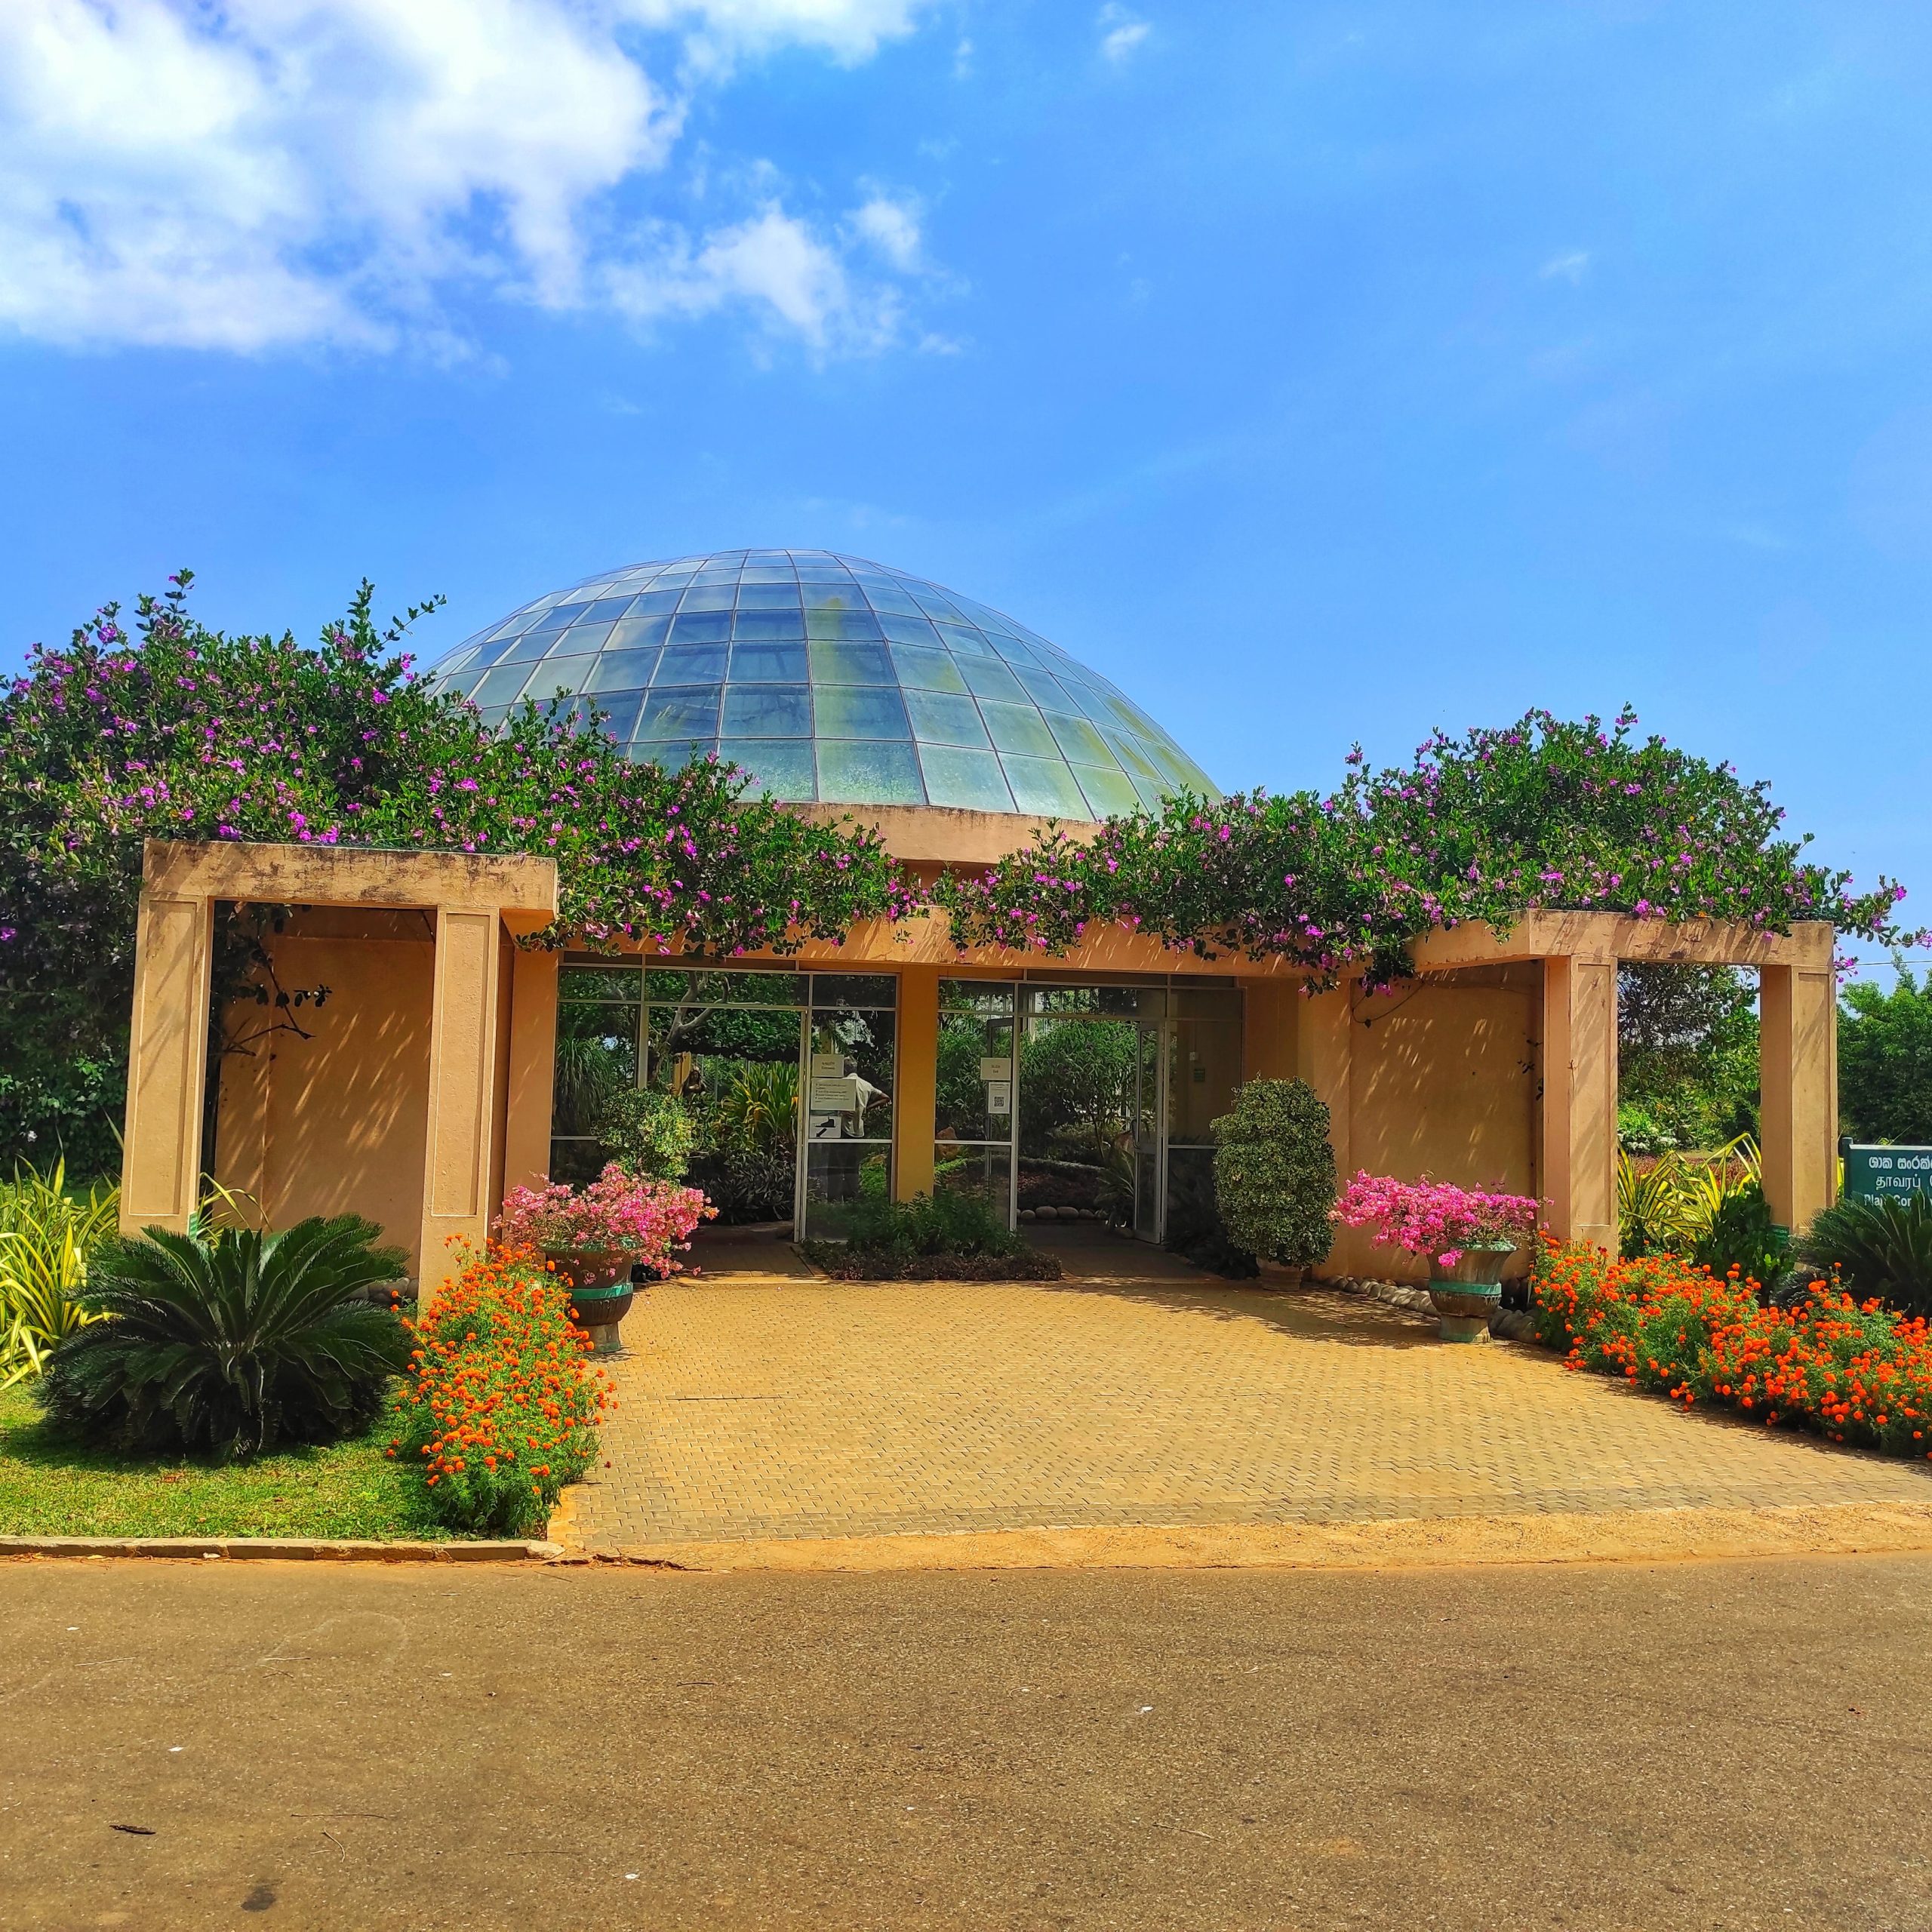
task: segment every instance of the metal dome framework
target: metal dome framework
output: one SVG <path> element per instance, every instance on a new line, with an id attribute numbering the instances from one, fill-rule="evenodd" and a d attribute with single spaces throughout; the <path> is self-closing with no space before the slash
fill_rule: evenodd
<path id="1" fill-rule="evenodd" d="M 1220 792 L 1164 731 L 1110 683 L 1030 629 L 983 605 L 878 564 L 826 551 L 735 550 L 617 569 L 540 598 L 458 646 L 432 669 L 439 681 L 471 697 L 493 726 L 525 698 L 607 715 L 606 728 L 633 758 L 674 765 L 714 752 L 749 771 L 757 788 L 784 801 L 952 808 L 1085 820 L 1125 813 L 1184 791 L 1217 799 Z"/>

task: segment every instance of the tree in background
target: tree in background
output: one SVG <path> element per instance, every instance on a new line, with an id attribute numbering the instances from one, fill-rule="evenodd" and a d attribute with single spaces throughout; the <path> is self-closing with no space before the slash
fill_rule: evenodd
<path id="1" fill-rule="evenodd" d="M 1910 1144 L 1932 1144 L 1932 974 L 1921 983 L 1901 961 L 1896 961 L 1898 980 L 1889 994 L 1870 983 L 1853 983 L 1843 992 L 1838 1037 L 1841 1129 L 1860 1141 L 1887 1141 Z"/>
<path id="2" fill-rule="evenodd" d="M 1619 1138 L 1627 1151 L 1638 1155 L 1719 1147 L 1740 1134 L 1756 1134 L 1758 1109 L 1758 1029 L 1755 974 L 1727 966 L 1625 962 L 1619 969 Z"/>

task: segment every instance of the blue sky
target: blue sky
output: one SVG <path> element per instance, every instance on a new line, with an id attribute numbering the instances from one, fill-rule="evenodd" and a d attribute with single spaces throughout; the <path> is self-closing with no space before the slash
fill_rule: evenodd
<path id="1" fill-rule="evenodd" d="M 1403 758 L 1431 728 L 1635 704 L 1647 726 L 1765 778 L 1831 862 L 1902 875 L 1932 920 L 1925 634 L 1932 541 L 1932 15 L 1905 5 L 1046 5 L 796 0 L 232 0 L 220 18 L 183 0 L 14 0 L 0 25 L 0 659 L 190 562 L 211 621 L 310 633 L 366 572 L 389 603 L 446 592 L 422 643 L 432 654 L 539 592 L 617 563 L 749 543 L 829 546 L 923 574 L 1016 614 L 1119 682 L 1227 786 L 1328 782 L 1355 739 L 1377 760 Z"/>

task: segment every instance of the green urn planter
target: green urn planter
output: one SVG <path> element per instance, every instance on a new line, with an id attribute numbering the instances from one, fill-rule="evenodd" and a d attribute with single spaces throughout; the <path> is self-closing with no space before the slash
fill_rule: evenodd
<path id="1" fill-rule="evenodd" d="M 587 1332 L 597 1352 L 614 1353 L 620 1349 L 619 1325 L 633 1304 L 635 1293 L 630 1278 L 633 1258 L 625 1251 L 546 1248 L 546 1256 L 570 1288 L 573 1321 Z"/>
<path id="2" fill-rule="evenodd" d="M 1438 1315 L 1441 1338 L 1444 1343 L 1478 1343 L 1488 1340 L 1490 1321 L 1500 1308 L 1502 1269 L 1516 1250 L 1514 1243 L 1464 1245 L 1454 1263 L 1446 1266 L 1432 1256 L 1429 1260 L 1431 1300 Z"/>

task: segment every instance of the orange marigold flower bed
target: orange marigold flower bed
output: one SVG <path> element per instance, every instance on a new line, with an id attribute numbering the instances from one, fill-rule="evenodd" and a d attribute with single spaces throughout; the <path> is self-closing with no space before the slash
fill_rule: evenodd
<path id="1" fill-rule="evenodd" d="M 530 1252 L 492 1244 L 483 1256 L 471 1257 L 410 1328 L 413 1341 L 406 1424 L 389 1451 L 420 1471 L 436 1515 L 453 1527 L 480 1534 L 518 1535 L 540 1532 L 565 1486 L 581 1475 L 595 1459 L 599 1418 L 611 1402 L 608 1377 L 586 1365 L 589 1339 L 573 1324 L 568 1287 Z"/>
<path id="2" fill-rule="evenodd" d="M 1835 1441 L 1900 1454 L 1932 1457 L 1932 1342 L 1925 1320 L 1892 1314 L 1875 1300 L 1858 1303 L 1834 1279 L 1811 1281 L 1804 1299 L 1789 1308 L 1761 1306 L 1758 1284 L 1735 1269 L 1722 1277 L 1672 1255 L 1615 1261 L 1592 1244 L 1562 1242 L 1543 1236 L 1534 1278 L 1534 1318 L 1545 1345 L 1567 1351 L 1570 1367 L 1612 1374 L 1688 1406 L 1700 1401 L 1730 1406 L 1767 1425 L 1810 1426 Z"/>

